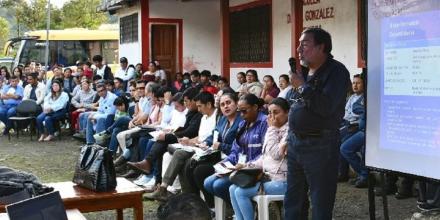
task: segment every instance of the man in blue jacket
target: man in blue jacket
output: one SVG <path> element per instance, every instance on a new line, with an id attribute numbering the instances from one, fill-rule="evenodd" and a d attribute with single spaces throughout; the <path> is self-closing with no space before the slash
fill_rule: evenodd
<path id="1" fill-rule="evenodd" d="M 332 46 L 331 36 L 328 32 L 320 28 L 308 28 L 302 32 L 298 49 L 301 65 L 308 67 L 308 71 L 291 73 L 291 81 L 295 90 L 289 115 L 288 158 L 287 190 L 284 201 L 285 213 L 285 219 L 293 220 L 300 219 L 307 219 L 308 211 L 308 194 L 311 198 L 313 220 L 331 220 L 335 199 L 337 183 L 339 152 L 340 142 L 339 127 L 343 117 L 346 95 L 350 85 L 350 74 L 343 64 L 333 59 L 331 54 Z"/>

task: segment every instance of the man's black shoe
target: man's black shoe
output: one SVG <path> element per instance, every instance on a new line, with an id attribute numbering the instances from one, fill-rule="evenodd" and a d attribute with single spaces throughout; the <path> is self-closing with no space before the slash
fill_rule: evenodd
<path id="1" fill-rule="evenodd" d="M 138 177 L 141 173 L 137 171 L 133 170 L 129 170 L 128 172 L 120 176 L 125 178 L 132 179 Z"/>
<path id="2" fill-rule="evenodd" d="M 417 205 L 418 208 L 423 211 L 435 211 L 440 210 L 440 208 L 436 206 L 432 205 L 428 203 L 425 203 Z"/>

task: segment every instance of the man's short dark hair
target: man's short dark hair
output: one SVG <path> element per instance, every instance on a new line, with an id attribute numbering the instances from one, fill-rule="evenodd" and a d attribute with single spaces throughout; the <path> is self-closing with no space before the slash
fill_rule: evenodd
<path id="1" fill-rule="evenodd" d="M 321 28 L 313 27 L 309 28 L 308 28 L 303 31 L 302 34 L 309 34 L 313 35 L 314 44 L 316 45 L 320 45 L 323 44 L 324 46 L 324 50 L 323 52 L 330 55 L 332 50 L 332 43 L 331 36 L 328 32 Z"/>
<path id="2" fill-rule="evenodd" d="M 18 76 L 15 75 L 11 75 L 9 79 L 12 80 L 19 79 Z"/>
<path id="3" fill-rule="evenodd" d="M 175 94 L 172 98 L 171 102 L 176 102 L 182 105 L 184 104 L 183 93 L 179 92 Z"/>
<path id="4" fill-rule="evenodd" d="M 208 70 L 203 70 L 200 74 L 200 76 L 204 76 L 208 78 L 211 76 L 211 72 Z"/>
<path id="5" fill-rule="evenodd" d="M 34 80 L 37 79 L 39 74 L 37 73 L 39 72 L 33 72 L 31 73 L 27 76 L 31 76 Z"/>
<path id="6" fill-rule="evenodd" d="M 205 104 L 211 103 L 212 106 L 214 106 L 215 100 L 214 101 L 214 97 L 211 93 L 204 91 L 202 92 L 200 92 L 194 99 L 194 101 L 197 101 L 201 103 L 207 105 Z"/>
<path id="7" fill-rule="evenodd" d="M 92 59 L 93 62 L 102 62 L 103 61 L 103 57 L 100 55 L 95 55 Z"/>
<path id="8" fill-rule="evenodd" d="M 191 75 L 190 73 L 191 76 L 200 77 L 200 72 L 198 70 L 195 70 L 191 71 Z"/>
<path id="9" fill-rule="evenodd" d="M 114 81 L 112 80 L 107 80 L 106 79 L 105 84 L 108 85 L 114 86 Z"/>
<path id="10" fill-rule="evenodd" d="M 198 94 L 200 90 L 196 88 L 189 88 L 185 90 L 183 94 L 183 97 L 186 97 L 191 100 L 195 100 L 194 99 Z"/>
<path id="11" fill-rule="evenodd" d="M 211 75 L 209 78 L 210 81 L 218 82 L 220 78 L 218 75 Z"/>
<path id="12" fill-rule="evenodd" d="M 117 77 L 115 77 L 114 80 L 116 80 L 120 82 L 121 83 L 123 83 L 123 80 L 121 78 Z"/>
<path id="13" fill-rule="evenodd" d="M 190 219 L 193 220 L 210 220 L 212 219 L 209 208 L 205 202 L 199 197 L 191 193 L 183 193 L 175 196 L 170 197 L 167 202 L 159 206 L 157 211 L 157 215 L 160 220 Z"/>
<path id="14" fill-rule="evenodd" d="M 120 59 L 120 63 L 128 63 L 128 61 L 126 57 L 121 57 Z"/>
<path id="15" fill-rule="evenodd" d="M 106 89 L 106 87 L 104 83 L 97 83 L 96 88 L 97 89 L 102 88 Z"/>

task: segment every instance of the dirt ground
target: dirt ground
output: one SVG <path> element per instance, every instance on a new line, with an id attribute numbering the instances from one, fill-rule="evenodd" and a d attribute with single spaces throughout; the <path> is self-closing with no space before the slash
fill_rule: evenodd
<path id="1" fill-rule="evenodd" d="M 0 165 L 30 172 L 39 177 L 43 183 L 47 182 L 68 181 L 72 179 L 75 165 L 79 151 L 80 143 L 72 138 L 64 135 L 61 138 L 49 143 L 40 143 L 35 140 L 31 142 L 28 134 L 17 139 L 14 135 L 9 142 L 7 137 L 0 137 Z M 356 189 L 347 183 L 340 183 L 338 187 L 337 197 L 334 212 L 334 219 L 339 220 L 358 220 L 369 219 L 368 202 L 366 189 Z M 390 218 L 399 220 L 410 219 L 417 210 L 415 198 L 403 200 L 396 200 L 393 195 L 388 197 Z M 144 219 L 155 219 L 155 214 L 158 204 L 153 202 L 144 202 Z M 85 213 L 87 219 L 115 219 L 115 212 L 109 211 L 105 212 Z M 377 219 L 383 219 L 382 208 L 382 202 L 380 198 L 376 197 L 376 213 Z M 132 219 L 132 211 L 128 209 L 124 211 L 125 219 Z M 412 218 L 415 219 L 440 219 L 440 217 L 431 217 L 421 218 Z"/>

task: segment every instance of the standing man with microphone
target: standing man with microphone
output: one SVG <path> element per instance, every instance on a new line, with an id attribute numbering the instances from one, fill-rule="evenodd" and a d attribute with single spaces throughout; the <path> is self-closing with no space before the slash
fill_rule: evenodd
<path id="1" fill-rule="evenodd" d="M 344 113 L 344 109 L 347 92 L 351 85 L 349 72 L 343 64 L 333 59 L 331 54 L 332 46 L 331 36 L 328 32 L 320 28 L 308 28 L 302 32 L 298 49 L 300 64 L 309 70 L 299 72 L 295 71 L 291 72 L 291 83 L 295 90 L 290 98 L 292 103 L 289 114 L 289 129 L 287 157 L 288 161 L 287 190 L 284 203 L 285 211 L 285 219 L 293 220 L 300 219 L 307 219 L 308 213 L 308 196 L 311 196 L 312 214 L 312 220 L 331 220 L 335 199 L 337 184 L 338 167 L 340 140 L 339 129 Z"/>

